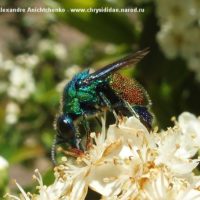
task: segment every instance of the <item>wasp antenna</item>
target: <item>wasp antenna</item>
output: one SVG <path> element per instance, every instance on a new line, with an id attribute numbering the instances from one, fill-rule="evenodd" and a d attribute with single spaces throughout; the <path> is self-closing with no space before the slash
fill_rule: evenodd
<path id="1" fill-rule="evenodd" d="M 51 149 L 51 158 L 54 165 L 57 165 L 56 158 L 56 148 L 57 142 L 57 138 L 56 135 L 53 141 L 53 143 Z"/>
<path id="2" fill-rule="evenodd" d="M 138 52 L 138 53 L 142 53 L 143 56 L 147 55 L 150 51 L 150 47 L 147 47 L 139 51 Z"/>

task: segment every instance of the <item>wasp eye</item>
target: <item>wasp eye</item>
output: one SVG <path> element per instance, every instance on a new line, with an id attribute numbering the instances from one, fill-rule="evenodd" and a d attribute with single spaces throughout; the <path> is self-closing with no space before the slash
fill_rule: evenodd
<path id="1" fill-rule="evenodd" d="M 75 132 L 72 119 L 70 117 L 63 115 L 61 115 L 57 120 L 57 130 L 59 135 L 63 138 L 69 139 L 73 137 L 75 133 Z"/>

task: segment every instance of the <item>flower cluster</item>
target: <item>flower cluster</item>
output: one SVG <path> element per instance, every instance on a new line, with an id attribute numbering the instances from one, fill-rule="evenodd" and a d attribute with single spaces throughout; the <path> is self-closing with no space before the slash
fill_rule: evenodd
<path id="1" fill-rule="evenodd" d="M 8 81 L 4 81 L 3 84 L 6 87 L 2 88 L 1 87 L 1 92 L 7 92 L 7 95 L 13 99 L 18 100 L 16 101 L 22 102 L 26 100 L 35 90 L 35 84 L 33 76 L 32 68 L 37 65 L 38 61 L 38 57 L 35 55 L 23 54 L 16 57 L 15 60 L 4 60 L 1 57 L 0 66 L 1 73 L 8 76 Z"/>
<path id="2" fill-rule="evenodd" d="M 17 122 L 19 113 L 20 113 L 20 108 L 19 104 L 22 103 L 28 99 L 35 91 L 35 81 L 33 75 L 33 68 L 38 64 L 39 60 L 38 56 L 37 56 L 33 54 L 21 54 L 17 56 L 12 60 L 7 59 L 9 60 L 4 59 L 2 55 L 0 53 L 0 69 L 1 75 L 0 88 L 0 92 L 9 98 L 9 102 L 7 103 L 5 111 L 6 111 L 6 115 L 5 120 L 8 124 L 13 124 Z"/>
<path id="3" fill-rule="evenodd" d="M 8 162 L 4 157 L 0 156 L 0 170 L 4 170 L 4 169 L 8 168 L 9 165 Z"/>
<path id="4" fill-rule="evenodd" d="M 200 80 L 200 23 L 199 25 L 200 19 L 200 4 L 198 0 L 190 0 L 192 1 L 182 0 L 175 1 L 171 0 L 156 0 L 156 10 L 160 25 L 161 29 L 157 35 L 157 39 L 161 48 L 167 57 L 171 59 L 179 56 L 187 60 L 189 68 L 197 72 L 197 79 Z"/>
<path id="5" fill-rule="evenodd" d="M 0 155 L 0 186 L 1 190 L 0 193 L 1 195 L 5 194 L 5 193 L 7 190 L 8 176 L 9 178 L 8 174 L 8 170 L 9 164 L 7 160 L 5 158 Z"/>
<path id="6" fill-rule="evenodd" d="M 89 188 L 102 195 L 102 199 L 108 200 L 137 199 L 157 200 L 162 199 L 179 199 L 183 200 L 190 199 L 200 199 L 200 177 L 193 174 L 193 170 L 197 167 L 200 158 L 194 158 L 200 146 L 200 120 L 190 113 L 185 112 L 179 116 L 178 120 L 173 127 L 159 133 L 155 131 L 150 133 L 137 118 L 133 117 L 126 119 L 117 127 L 112 124 L 106 132 L 104 120 L 101 134 L 97 134 L 91 133 L 91 137 L 94 141 L 89 150 L 82 155 L 78 156 L 74 161 L 63 159 L 63 163 L 55 168 L 55 182 L 49 186 L 44 186 L 40 173 L 36 171 L 37 176 L 33 176 L 39 181 L 39 194 L 33 194 L 27 193 L 17 184 L 21 192 L 22 196 L 18 197 L 11 195 L 7 195 L 11 199 L 24 199 L 28 200 L 32 199 L 55 200 L 61 199 L 74 200 L 85 199 Z"/>
<path id="7" fill-rule="evenodd" d="M 41 39 L 38 45 L 38 52 L 39 54 L 44 56 L 46 55 L 54 57 L 58 59 L 59 60 L 65 60 L 67 56 L 67 51 L 66 47 L 62 44 L 60 43 L 56 43 L 55 41 L 48 39 L 43 39 L 42 41 Z"/>

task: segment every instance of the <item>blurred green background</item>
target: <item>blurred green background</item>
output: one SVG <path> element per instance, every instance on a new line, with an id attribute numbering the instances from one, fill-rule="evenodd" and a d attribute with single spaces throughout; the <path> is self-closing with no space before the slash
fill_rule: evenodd
<path id="1" fill-rule="evenodd" d="M 35 168 L 39 168 L 44 178 L 44 184 L 50 184 L 53 180 L 52 164 L 50 157 L 50 151 L 55 132 L 53 125 L 54 118 L 59 111 L 59 104 L 63 86 L 78 72 L 86 68 L 96 69 L 130 53 L 149 46 L 151 51 L 136 67 L 125 70 L 125 74 L 138 80 L 147 90 L 152 100 L 152 110 L 155 115 L 156 126 L 164 129 L 172 124 L 171 117 L 177 116 L 184 111 L 189 111 L 199 116 L 200 111 L 200 4 L 198 0 L 180 0 L 176 1 L 168 0 L 136 0 L 106 0 L 69 0 L 65 1 L 61 0 L 30 1 L 20 0 L 15 1 L 9 0 L 5 1 L 0 0 L 1 6 L 10 8 L 19 7 L 39 7 L 64 8 L 69 12 L 61 13 L 0 13 L 0 122 L 0 181 L 0 197 L 7 191 L 15 192 L 16 188 L 11 179 L 15 179 L 27 190 L 34 191 L 34 182 L 31 177 Z M 72 13 L 67 9 L 74 8 L 101 8 L 101 7 L 124 8 L 141 8 L 145 12 L 125 13 Z"/>

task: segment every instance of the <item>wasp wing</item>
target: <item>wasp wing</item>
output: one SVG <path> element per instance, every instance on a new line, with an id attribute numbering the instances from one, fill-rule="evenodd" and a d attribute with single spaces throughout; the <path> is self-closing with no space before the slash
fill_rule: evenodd
<path id="1" fill-rule="evenodd" d="M 128 55 L 128 56 L 108 65 L 107 65 L 102 68 L 91 74 L 85 79 L 84 78 L 81 82 L 81 84 L 85 85 L 86 84 L 90 84 L 92 80 L 93 81 L 99 79 L 103 79 L 107 77 L 111 74 L 119 70 L 124 67 L 133 64 L 131 65 L 138 63 L 143 57 L 149 53 L 149 48 L 145 48 L 145 49 L 138 51 L 136 53 Z"/>

